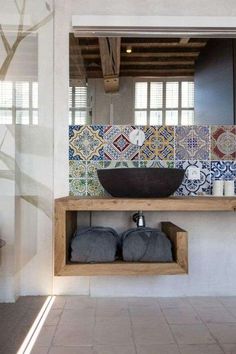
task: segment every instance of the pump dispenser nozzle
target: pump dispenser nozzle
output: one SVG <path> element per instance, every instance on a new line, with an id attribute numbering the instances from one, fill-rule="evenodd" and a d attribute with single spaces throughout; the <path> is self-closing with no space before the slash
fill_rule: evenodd
<path id="1" fill-rule="evenodd" d="M 144 215 L 142 211 L 138 211 L 137 213 L 133 214 L 133 221 L 136 222 L 137 227 L 145 227 L 145 219 Z"/>

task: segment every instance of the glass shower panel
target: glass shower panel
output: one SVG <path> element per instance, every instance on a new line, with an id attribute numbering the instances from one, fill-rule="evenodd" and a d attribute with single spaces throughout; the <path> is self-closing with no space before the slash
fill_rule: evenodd
<path id="1" fill-rule="evenodd" d="M 47 254 L 52 251 L 53 176 L 53 12 L 53 1 L 28 1 L 0 0 L 1 11 L 0 24 L 2 30 L 0 40 L 0 216 L 0 239 L 5 240 L 5 246 L 0 249 L 0 300 L 13 301 L 17 294 L 21 294 L 23 288 L 27 292 L 28 283 L 38 282 L 39 276 L 43 271 L 42 286 L 43 291 L 50 293 L 52 288 L 52 272 L 51 257 Z"/>

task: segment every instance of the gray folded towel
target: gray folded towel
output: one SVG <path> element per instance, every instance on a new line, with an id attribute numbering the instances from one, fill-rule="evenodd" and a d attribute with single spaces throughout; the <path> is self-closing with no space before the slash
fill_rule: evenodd
<path id="1" fill-rule="evenodd" d="M 71 262 L 90 263 L 102 263 L 111 262 L 115 261 L 117 249 L 119 244 L 119 237 L 115 230 L 111 228 L 101 227 L 89 227 L 77 231 L 71 243 Z"/>
<path id="2" fill-rule="evenodd" d="M 144 262 L 172 262 L 173 260 L 172 252 L 171 247 L 171 242 L 163 232 L 157 229 L 150 228 L 144 227 L 139 228 L 131 229 L 122 234 L 123 246 L 122 245 L 123 261 L 135 262 L 139 261 Z"/>

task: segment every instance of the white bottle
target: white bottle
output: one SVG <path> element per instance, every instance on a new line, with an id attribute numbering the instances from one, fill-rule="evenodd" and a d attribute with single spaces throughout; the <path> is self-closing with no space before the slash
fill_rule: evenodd
<path id="1" fill-rule="evenodd" d="M 212 192 L 213 196 L 223 196 L 224 182 L 223 180 L 214 180 L 213 183 L 213 187 Z"/>
<path id="2" fill-rule="evenodd" d="M 235 184 L 234 180 L 225 180 L 224 183 L 224 195 L 227 196 L 233 196 L 235 195 L 234 190 L 234 182 Z"/>

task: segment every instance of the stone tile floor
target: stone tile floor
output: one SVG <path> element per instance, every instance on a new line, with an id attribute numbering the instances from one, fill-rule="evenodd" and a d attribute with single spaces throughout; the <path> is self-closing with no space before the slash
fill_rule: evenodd
<path id="1" fill-rule="evenodd" d="M 64 297 L 58 296 L 55 301 L 33 349 L 32 354 L 178 354 L 236 354 L 236 297 L 199 297 L 177 298 L 93 298 L 81 296 L 68 296 Z M 43 298 L 36 297 L 35 299 L 29 298 L 20 298 L 21 310 L 16 311 L 15 327 L 11 331 L 10 346 L 5 335 L 5 351 L 0 352 L 6 354 L 12 354 L 18 340 L 25 331 L 26 327 L 32 320 L 36 306 L 43 302 Z M 0 331 L 0 347 L 2 348 L 2 338 L 5 334 Z M 14 317 L 14 313 L 9 312 L 9 324 Z M 0 318 L 5 305 L 0 304 Z M 5 321 L 8 335 L 11 327 Z M 30 305 L 24 305 L 28 301 Z"/>

